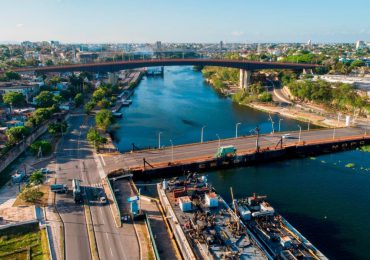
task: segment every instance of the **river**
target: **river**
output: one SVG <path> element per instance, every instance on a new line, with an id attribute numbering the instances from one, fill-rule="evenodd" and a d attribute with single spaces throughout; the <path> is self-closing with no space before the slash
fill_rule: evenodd
<path id="1" fill-rule="evenodd" d="M 207 173 L 209 180 L 226 200 L 230 201 L 229 187 L 233 187 L 236 197 L 245 197 L 253 192 L 268 195 L 270 203 L 280 212 L 317 247 L 330 258 L 343 259 L 366 259 L 370 237 L 370 154 L 358 150 L 304 159 L 290 160 L 243 168 L 225 170 Z M 125 117 L 117 122 L 121 126 L 116 132 L 116 144 L 120 151 L 129 151 L 132 143 L 141 148 L 158 146 L 159 132 L 161 146 L 169 146 L 172 141 L 175 145 L 200 141 L 201 129 L 204 125 L 204 141 L 235 136 L 235 124 L 240 122 L 238 135 L 247 135 L 258 125 L 263 133 L 271 132 L 272 128 L 268 114 L 234 104 L 227 98 L 221 96 L 205 83 L 200 72 L 193 71 L 191 67 L 166 67 L 164 77 L 144 78 L 134 92 L 132 105 L 121 110 Z M 298 124 L 307 129 L 306 123 L 284 118 L 281 122 L 281 131 L 298 130 Z M 278 130 L 279 117 L 275 115 L 271 117 L 275 122 L 275 131 Z M 344 167 L 349 163 L 355 163 L 353 168 Z"/>

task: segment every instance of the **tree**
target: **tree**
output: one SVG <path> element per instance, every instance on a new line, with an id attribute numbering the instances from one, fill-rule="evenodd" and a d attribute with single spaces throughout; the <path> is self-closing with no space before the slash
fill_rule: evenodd
<path id="1" fill-rule="evenodd" d="M 26 102 L 25 97 L 22 93 L 16 92 L 8 92 L 4 94 L 3 99 L 4 103 L 5 103 L 14 107 L 23 107 Z"/>
<path id="2" fill-rule="evenodd" d="M 56 103 L 56 101 L 54 98 L 54 94 L 49 91 L 41 91 L 35 98 L 36 106 L 41 108 L 45 108 L 50 107 Z"/>
<path id="3" fill-rule="evenodd" d="M 45 140 L 38 140 L 40 141 L 36 141 L 30 145 L 30 149 L 33 154 L 36 155 L 41 151 L 42 156 L 49 155 L 52 151 L 52 146 L 50 142 Z"/>
<path id="4" fill-rule="evenodd" d="M 9 80 L 20 80 L 21 78 L 21 77 L 18 73 L 11 71 L 7 71 L 9 72 L 5 72 L 6 79 Z"/>
<path id="5" fill-rule="evenodd" d="M 79 93 L 74 97 L 74 101 L 77 108 L 78 107 L 82 105 L 84 101 L 83 96 L 81 93 Z"/>
<path id="6" fill-rule="evenodd" d="M 105 89 L 103 88 L 99 88 L 95 90 L 93 94 L 93 99 L 96 103 L 97 102 L 101 100 L 105 97 L 107 93 Z"/>
<path id="7" fill-rule="evenodd" d="M 35 110 L 29 118 L 28 120 L 33 126 L 37 126 L 41 124 L 51 117 L 53 108 L 39 108 Z"/>
<path id="8" fill-rule="evenodd" d="M 98 128 L 102 129 L 103 131 L 107 131 L 107 130 L 112 123 L 114 122 L 114 118 L 112 112 L 106 109 L 103 109 L 97 113 L 95 117 L 96 124 Z"/>
<path id="9" fill-rule="evenodd" d="M 104 108 L 108 108 L 111 104 L 112 103 L 105 98 L 104 98 L 97 103 L 99 107 Z"/>
<path id="10" fill-rule="evenodd" d="M 268 91 L 266 91 L 262 92 L 258 97 L 258 100 L 261 102 L 271 102 L 272 100 L 272 94 L 267 92 Z"/>
<path id="11" fill-rule="evenodd" d="M 20 195 L 20 198 L 25 201 L 28 202 L 34 203 L 38 201 L 38 200 L 45 194 L 38 189 L 39 188 L 33 187 L 31 188 L 25 188 Z"/>
<path id="12" fill-rule="evenodd" d="M 18 127 L 13 127 L 6 130 L 6 135 L 8 139 L 8 143 L 11 145 L 15 144 L 22 140 L 23 140 L 24 137 L 27 137 L 30 131 L 30 130 L 28 127 L 24 126 L 16 126 Z"/>
<path id="13" fill-rule="evenodd" d="M 58 136 L 67 131 L 67 125 L 66 121 L 64 121 L 60 123 L 51 123 L 48 127 L 48 132 L 54 136 Z"/>
<path id="14" fill-rule="evenodd" d="M 31 175 L 29 179 L 30 182 L 36 185 L 41 184 L 43 181 L 43 177 L 44 179 L 43 172 L 42 174 L 41 170 L 36 170 L 38 171 L 34 171 Z"/>
<path id="15" fill-rule="evenodd" d="M 99 150 L 100 146 L 103 144 L 107 143 L 107 138 L 103 137 L 95 128 L 90 128 L 87 134 L 87 139 L 91 145 L 93 145 L 95 149 Z"/>
<path id="16" fill-rule="evenodd" d="M 54 65 L 53 61 L 49 59 L 50 60 L 47 60 L 45 64 L 46 66 L 50 66 Z"/>
<path id="17" fill-rule="evenodd" d="M 95 106 L 95 102 L 93 101 L 89 101 L 89 102 L 85 104 L 84 109 L 87 114 L 90 114 L 92 110 L 93 110 Z"/>

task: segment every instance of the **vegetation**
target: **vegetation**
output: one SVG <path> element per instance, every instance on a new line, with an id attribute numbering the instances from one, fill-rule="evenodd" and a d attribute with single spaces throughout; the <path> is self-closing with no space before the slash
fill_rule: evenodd
<path id="1" fill-rule="evenodd" d="M 13 145 L 19 142 L 29 135 L 30 131 L 29 127 L 23 126 L 16 126 L 18 127 L 13 127 L 6 130 L 6 135 L 8 140 L 8 144 Z"/>
<path id="2" fill-rule="evenodd" d="M 239 71 L 240 70 L 231 68 L 215 67 L 205 67 L 202 71 L 204 77 L 212 82 L 214 87 L 219 90 L 224 89 L 222 88 L 227 88 L 228 85 L 237 85 L 239 80 Z"/>
<path id="3" fill-rule="evenodd" d="M 62 121 L 64 122 L 57 123 L 53 123 L 49 124 L 48 128 L 48 132 L 54 136 L 54 137 L 59 136 L 67 130 L 67 126 L 68 126 L 66 121 Z"/>
<path id="4" fill-rule="evenodd" d="M 84 109 L 86 113 L 86 114 L 90 114 L 91 112 L 94 108 L 96 104 L 94 101 L 90 101 L 88 102 L 84 105 Z"/>
<path id="5" fill-rule="evenodd" d="M 3 99 L 4 103 L 14 107 L 20 107 L 24 106 L 26 102 L 25 97 L 22 93 L 16 92 L 8 92 L 3 95 Z"/>
<path id="6" fill-rule="evenodd" d="M 34 223 L 32 224 L 24 225 L 16 227 L 9 228 L 0 231 L 0 259 L 8 260 L 13 259 L 18 259 L 23 260 L 27 259 L 38 260 L 45 260 L 49 259 L 47 242 L 47 238 L 45 232 L 40 230 L 38 223 Z"/>
<path id="7" fill-rule="evenodd" d="M 75 95 L 74 100 L 76 107 L 81 107 L 79 106 L 83 105 L 84 101 L 83 96 L 81 93 L 79 93 Z"/>
<path id="8" fill-rule="evenodd" d="M 100 146 L 103 144 L 107 143 L 107 138 L 103 137 L 99 132 L 99 131 L 94 128 L 90 128 L 87 134 L 87 139 L 91 145 L 93 145 L 95 149 L 99 150 Z"/>
<path id="9" fill-rule="evenodd" d="M 106 109 L 103 109 L 97 113 L 95 117 L 95 121 L 98 128 L 104 131 L 107 131 L 109 127 L 113 122 L 114 124 L 114 118 L 112 112 Z"/>
<path id="10" fill-rule="evenodd" d="M 19 195 L 22 200 L 26 202 L 32 203 L 36 203 L 37 202 L 41 199 L 44 194 L 44 193 L 40 191 L 38 187 L 28 187 L 24 188 L 20 195 Z"/>
<path id="11" fill-rule="evenodd" d="M 29 179 L 30 183 L 35 184 L 33 185 L 37 185 L 43 183 L 43 181 L 44 177 L 42 172 L 40 171 L 42 170 L 36 170 L 38 171 L 34 171 L 31 175 Z"/>
<path id="12" fill-rule="evenodd" d="M 288 86 L 292 94 L 297 98 L 303 101 L 312 101 L 317 103 L 322 104 L 335 109 L 345 110 L 349 111 L 350 110 L 359 109 L 363 112 L 369 108 L 369 104 L 367 103 L 366 99 L 357 94 L 353 87 L 351 85 L 343 83 L 332 84 L 321 80 L 315 81 L 307 80 L 302 81 L 293 81 L 288 84 Z"/>
<path id="13" fill-rule="evenodd" d="M 42 156 L 49 155 L 52 151 L 52 146 L 50 142 L 45 140 L 38 140 L 40 141 L 36 141 L 30 145 L 30 149 L 33 154 L 36 155 L 37 155 L 41 150 Z"/>
<path id="14" fill-rule="evenodd" d="M 263 88 L 261 84 L 251 84 L 249 88 L 247 90 L 243 89 L 239 90 L 237 93 L 233 95 L 232 99 L 234 102 L 241 103 L 245 103 L 243 104 L 249 103 L 254 101 L 263 102 L 272 102 L 272 95 L 265 90 L 265 88 Z"/>
<path id="15" fill-rule="evenodd" d="M 28 121 L 32 126 L 38 126 L 45 122 L 45 120 L 49 119 L 52 116 L 54 108 L 53 107 L 51 108 L 39 108 L 35 110 L 29 118 Z"/>
<path id="16" fill-rule="evenodd" d="M 46 108 L 51 107 L 56 104 L 60 101 L 60 95 L 59 97 L 54 95 L 52 92 L 48 91 L 41 91 L 35 98 L 36 106 L 40 108 Z"/>

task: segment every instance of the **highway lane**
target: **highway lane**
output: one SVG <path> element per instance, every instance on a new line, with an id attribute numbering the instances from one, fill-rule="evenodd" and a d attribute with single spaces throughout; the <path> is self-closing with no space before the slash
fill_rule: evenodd
<path id="1" fill-rule="evenodd" d="M 56 205 L 59 212 L 64 223 L 65 229 L 65 239 L 66 259 L 76 260 L 85 259 L 91 259 L 89 243 L 86 226 L 85 216 L 83 206 L 75 204 L 71 193 L 65 195 L 57 194 L 56 199 Z M 83 122 L 81 117 L 71 117 L 68 121 L 69 127 L 69 131 L 62 137 L 56 153 L 56 169 L 57 183 L 66 184 L 71 191 L 71 179 L 76 178 L 81 178 L 81 167 L 80 162 L 78 159 L 81 155 L 79 150 L 80 136 L 80 126 Z"/>
<path id="2" fill-rule="evenodd" d="M 237 138 L 225 139 L 213 141 L 201 144 L 200 143 L 178 146 L 174 146 L 173 151 L 171 147 L 159 150 L 157 149 L 141 151 L 113 156 L 105 156 L 104 159 L 106 172 L 121 168 L 127 169 L 131 167 L 139 167 L 143 165 L 143 157 L 150 163 L 155 163 L 172 162 L 172 152 L 174 161 L 182 159 L 188 159 L 200 157 L 212 157 L 217 150 L 219 143 L 221 146 L 228 145 L 234 145 L 239 151 L 254 150 L 256 146 L 256 136 L 248 136 Z M 302 131 L 301 136 L 301 143 L 311 141 L 327 139 L 331 140 L 333 137 L 334 129 L 321 129 L 323 130 Z M 277 133 L 273 134 L 265 135 L 260 136 L 259 147 L 275 147 L 280 139 L 283 133 Z M 363 135 L 364 131 L 357 128 L 340 128 L 335 130 L 334 138 L 340 138 L 348 136 Z M 290 132 L 290 138 L 283 141 L 284 145 L 293 145 L 298 143 L 299 139 L 299 131 L 294 132 Z"/>

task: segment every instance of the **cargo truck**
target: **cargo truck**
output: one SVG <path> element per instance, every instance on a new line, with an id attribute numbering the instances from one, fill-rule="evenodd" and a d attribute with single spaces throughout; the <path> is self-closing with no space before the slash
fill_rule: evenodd
<path id="1" fill-rule="evenodd" d="M 83 200 L 81 188 L 80 184 L 80 180 L 76 179 L 73 179 L 72 182 L 73 198 L 74 196 L 75 203 L 81 203 Z"/>
<path id="2" fill-rule="evenodd" d="M 59 193 L 66 193 L 68 190 L 67 186 L 64 184 L 52 184 L 51 186 L 50 184 L 50 189 L 52 192 Z"/>
<path id="3" fill-rule="evenodd" d="M 214 156 L 214 158 L 223 158 L 234 157 L 236 153 L 237 149 L 234 146 L 230 145 L 228 146 L 220 146 Z"/>

